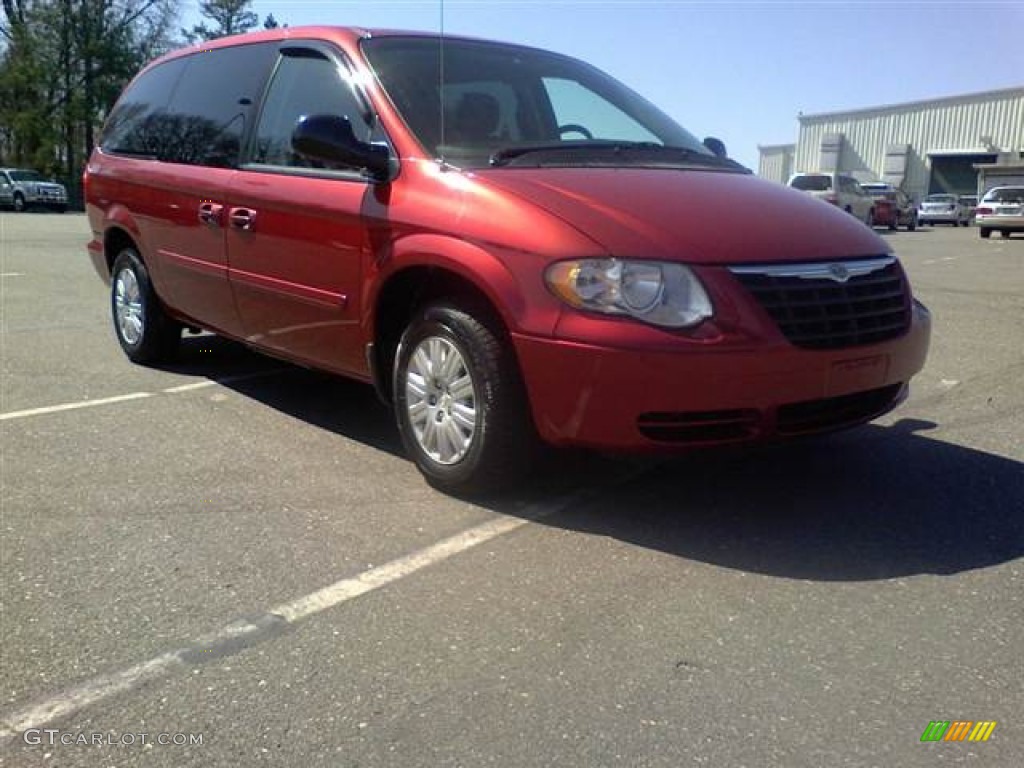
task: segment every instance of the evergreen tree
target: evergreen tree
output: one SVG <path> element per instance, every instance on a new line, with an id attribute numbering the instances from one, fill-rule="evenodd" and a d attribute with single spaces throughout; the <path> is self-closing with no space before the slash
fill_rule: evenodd
<path id="1" fill-rule="evenodd" d="M 259 16 L 250 9 L 251 0 L 199 0 L 199 13 L 214 24 L 211 28 L 204 22 L 194 26 L 191 30 L 181 30 L 186 42 L 194 43 L 247 32 L 259 23 Z"/>

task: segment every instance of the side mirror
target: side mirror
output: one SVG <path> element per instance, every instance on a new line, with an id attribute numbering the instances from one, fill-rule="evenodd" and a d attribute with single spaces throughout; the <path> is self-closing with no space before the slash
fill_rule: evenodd
<path id="1" fill-rule="evenodd" d="M 292 134 L 291 143 L 294 151 L 312 160 L 351 167 L 366 169 L 374 180 L 387 181 L 394 177 L 395 161 L 386 145 L 363 142 L 357 139 L 348 118 L 329 114 L 319 114 L 304 117 L 299 120 Z"/>
<path id="2" fill-rule="evenodd" d="M 724 142 L 718 138 L 709 136 L 703 139 L 703 145 L 715 155 L 720 158 L 727 158 L 728 154 Z"/>

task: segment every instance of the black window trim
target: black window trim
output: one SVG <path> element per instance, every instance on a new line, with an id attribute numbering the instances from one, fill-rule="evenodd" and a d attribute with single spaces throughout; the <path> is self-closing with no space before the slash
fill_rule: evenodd
<path id="1" fill-rule="evenodd" d="M 339 181 L 359 182 L 365 184 L 377 183 L 364 172 L 358 169 L 323 169 L 299 167 L 254 162 L 252 158 L 255 150 L 258 129 L 261 123 L 268 96 L 283 59 L 288 56 L 299 58 L 309 54 L 318 55 L 334 65 L 342 67 L 352 76 L 357 72 L 348 56 L 338 47 L 321 40 L 296 38 L 283 41 L 278 44 L 277 56 L 258 101 L 255 117 L 244 140 L 237 170 L 241 172 L 253 172 L 310 178 L 321 178 Z M 369 96 L 353 77 L 349 77 L 348 83 L 356 101 L 360 103 L 365 111 L 361 117 L 374 126 L 374 130 L 379 131 L 393 156 L 397 157 L 395 146 Z"/>

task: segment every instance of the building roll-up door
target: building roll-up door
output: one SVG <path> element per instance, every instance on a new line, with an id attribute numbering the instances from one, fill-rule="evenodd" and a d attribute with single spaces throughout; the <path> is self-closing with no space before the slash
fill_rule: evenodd
<path id="1" fill-rule="evenodd" d="M 974 166 L 977 164 L 994 163 L 997 158 L 997 154 L 949 153 L 930 152 L 931 172 L 928 189 L 929 193 L 975 194 L 978 184 L 978 173 Z"/>

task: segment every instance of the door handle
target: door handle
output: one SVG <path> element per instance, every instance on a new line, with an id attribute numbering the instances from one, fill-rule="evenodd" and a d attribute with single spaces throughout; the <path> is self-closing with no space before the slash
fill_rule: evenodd
<path id="1" fill-rule="evenodd" d="M 253 228 L 256 217 L 256 211 L 244 208 L 231 208 L 229 215 L 229 220 L 232 227 L 238 229 L 249 231 Z"/>
<path id="2" fill-rule="evenodd" d="M 204 202 L 199 205 L 198 212 L 198 219 L 200 223 L 212 226 L 220 226 L 223 210 L 223 206 L 219 204 L 210 202 Z"/>

